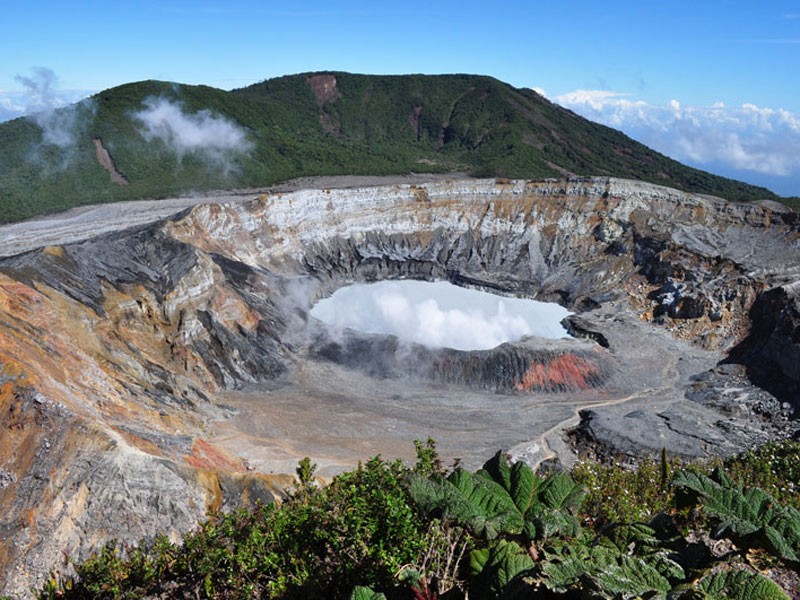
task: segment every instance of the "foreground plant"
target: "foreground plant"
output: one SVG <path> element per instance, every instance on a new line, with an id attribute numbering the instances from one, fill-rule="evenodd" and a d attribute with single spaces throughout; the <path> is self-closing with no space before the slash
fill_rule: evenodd
<path id="1" fill-rule="evenodd" d="M 800 512 L 790 506 L 783 506 L 760 488 L 745 489 L 730 478 L 723 470 L 718 468 L 709 477 L 699 473 L 681 473 L 676 476 L 675 485 L 682 493 L 679 499 L 691 505 L 701 504 L 705 510 L 717 523 L 711 535 L 717 538 L 728 536 L 742 548 L 761 547 L 782 559 L 796 564 L 800 562 Z"/>
<path id="2" fill-rule="evenodd" d="M 757 488 L 746 488 L 719 468 L 712 473 L 702 465 L 680 470 L 665 459 L 646 468 L 658 474 L 658 498 L 676 497 L 685 507 L 678 513 L 674 504 L 645 522 L 611 522 L 604 514 L 578 522 L 587 512 L 586 489 L 566 472 L 537 476 L 525 463 L 510 464 L 500 452 L 475 473 L 458 468 L 446 475 L 430 440 L 417 443 L 418 463 L 412 468 L 375 458 L 319 488 L 312 463 L 304 459 L 298 467 L 298 484 L 283 504 L 213 516 L 176 546 L 163 537 L 141 549 L 107 545 L 91 559 L 74 564 L 75 577 L 54 578 L 38 592 L 38 598 L 244 598 L 390 600 L 488 600 L 518 598 L 565 598 L 695 600 L 785 600 L 789 597 L 776 583 L 757 571 L 766 564 L 788 589 L 800 587 L 797 558 L 800 553 L 800 512 Z M 638 509 L 644 514 L 654 506 L 645 498 Z M 718 539 L 722 552 L 708 538 Z M 772 476 L 779 483 L 780 471 Z"/>
<path id="3" fill-rule="evenodd" d="M 409 492 L 424 516 L 434 515 L 468 528 L 475 535 L 491 540 L 502 534 L 518 535 L 523 534 L 529 541 L 546 539 L 556 534 L 575 536 L 581 532 L 580 522 L 575 514 L 586 493 L 583 487 L 575 483 L 568 474 L 561 472 L 552 474 L 546 478 L 539 477 L 525 463 L 517 462 L 511 466 L 499 451 L 482 469 L 473 474 L 459 467 L 446 477 L 437 474 L 429 479 L 413 473 L 410 478 Z"/>

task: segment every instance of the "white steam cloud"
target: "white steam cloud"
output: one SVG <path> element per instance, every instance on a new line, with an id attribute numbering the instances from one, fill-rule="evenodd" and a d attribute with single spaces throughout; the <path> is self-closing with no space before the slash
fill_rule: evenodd
<path id="1" fill-rule="evenodd" d="M 357 284 L 337 290 L 332 296 L 317 303 L 309 312 L 313 317 L 338 328 L 350 328 L 369 333 L 392 334 L 403 340 L 434 347 L 447 347 L 462 350 L 488 349 L 509 341 L 514 341 L 526 336 L 557 338 L 568 337 L 566 332 L 559 322 L 570 313 L 559 305 L 528 300 L 501 297 L 483 292 L 461 288 L 445 282 L 395 281 L 384 281 L 370 285 Z"/>
<path id="2" fill-rule="evenodd" d="M 65 149 L 76 144 L 79 126 L 83 123 L 83 117 L 94 111 L 94 104 L 89 101 L 69 105 L 71 94 L 60 92 L 58 88 L 58 78 L 51 69 L 44 67 L 34 67 L 30 76 L 18 75 L 14 78 L 24 87 L 24 91 L 16 96 L 16 101 L 7 95 L 2 103 L 9 110 L 21 109 L 42 129 L 42 142 Z"/>
<path id="3" fill-rule="evenodd" d="M 140 134 L 149 141 L 156 139 L 160 140 L 175 152 L 180 159 L 187 153 L 198 153 L 227 168 L 231 168 L 229 160 L 234 154 L 248 153 L 254 146 L 248 139 L 245 130 L 233 122 L 221 116 L 215 116 L 208 109 L 193 113 L 187 113 L 181 104 L 162 97 L 149 97 L 144 102 L 145 108 L 133 114 L 133 118 L 141 124 Z"/>
<path id="4" fill-rule="evenodd" d="M 554 101 L 590 119 L 616 128 L 651 147 L 676 159 L 702 165 L 709 164 L 721 165 L 730 169 L 750 171 L 766 175 L 786 177 L 800 174 L 800 116 L 786 110 L 759 107 L 753 104 L 744 104 L 739 107 L 730 107 L 721 102 L 708 106 L 685 106 L 674 99 L 667 105 L 655 105 L 630 98 L 631 94 L 599 90 L 577 90 L 554 98 Z"/>

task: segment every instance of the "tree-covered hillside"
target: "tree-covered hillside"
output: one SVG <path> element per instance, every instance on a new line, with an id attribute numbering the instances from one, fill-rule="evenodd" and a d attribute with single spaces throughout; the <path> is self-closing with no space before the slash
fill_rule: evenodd
<path id="1" fill-rule="evenodd" d="M 526 89 L 517 89 L 490 77 L 470 75 L 408 76 L 374 76 L 337 73 L 301 74 L 277 78 L 234 91 L 153 81 L 133 83 L 106 90 L 73 107 L 0 124 L 0 222 L 8 222 L 79 205 L 139 198 L 157 198 L 206 190 L 269 185 L 293 177 L 313 175 L 467 171 L 474 175 L 522 178 L 562 177 L 568 174 L 601 175 L 638 179 L 735 200 L 778 199 L 771 191 L 690 168 L 645 147 L 616 130 L 588 121 Z M 102 144 L 128 185 L 115 184 L 98 159 L 98 144 Z"/>

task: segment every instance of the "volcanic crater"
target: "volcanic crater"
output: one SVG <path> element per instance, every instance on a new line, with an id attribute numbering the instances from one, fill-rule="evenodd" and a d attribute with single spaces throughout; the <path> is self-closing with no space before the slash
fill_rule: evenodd
<path id="1" fill-rule="evenodd" d="M 466 180 L 268 193 L 245 201 L 197 205 L 160 220 L 65 243 L 54 243 L 0 259 L 0 422 L 5 463 L 0 470 L 0 568 L 7 576 L 6 590 L 22 590 L 51 568 L 63 547 L 83 556 L 107 538 L 134 539 L 165 531 L 175 535 L 194 526 L 210 508 L 229 508 L 279 496 L 300 458 L 310 455 L 327 477 L 373 454 L 412 458 L 414 440 L 434 436 L 444 457 L 474 468 L 500 447 L 535 466 L 551 458 L 568 465 L 580 449 L 635 457 L 663 449 L 687 457 L 730 454 L 774 438 L 796 435 L 800 365 L 800 217 L 775 205 L 735 204 L 648 184 L 604 178 L 557 180 Z M 312 304 L 348 284 L 391 279 L 441 280 L 502 295 L 557 302 L 574 313 L 563 321 L 573 338 L 551 339 L 529 337 L 487 350 L 465 351 L 401 343 L 395 336 L 332 330 L 307 314 Z"/>

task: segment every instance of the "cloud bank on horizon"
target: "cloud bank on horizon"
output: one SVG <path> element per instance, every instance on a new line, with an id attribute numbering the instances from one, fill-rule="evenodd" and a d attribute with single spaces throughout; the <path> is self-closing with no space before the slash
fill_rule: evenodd
<path id="1" fill-rule="evenodd" d="M 576 90 L 549 99 L 589 119 L 619 129 L 631 137 L 666 155 L 682 162 L 769 187 L 782 194 L 800 195 L 800 116 L 786 110 L 761 107 L 747 103 L 735 108 L 719 102 L 711 106 L 684 106 L 676 99 L 665 105 L 657 105 L 634 99 L 631 94 L 602 90 Z"/>

